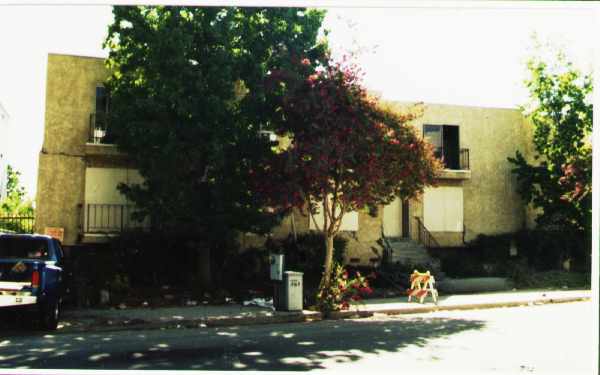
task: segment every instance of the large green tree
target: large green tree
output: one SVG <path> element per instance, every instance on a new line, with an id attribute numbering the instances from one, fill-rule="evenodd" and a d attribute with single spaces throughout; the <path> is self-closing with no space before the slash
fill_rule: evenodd
<path id="1" fill-rule="evenodd" d="M 527 202 L 541 210 L 536 220 L 541 229 L 586 231 L 589 235 L 591 228 L 591 177 L 592 153 L 590 136 L 592 131 L 593 109 L 591 100 L 592 86 L 592 77 L 579 71 L 559 53 L 554 63 L 548 63 L 538 58 L 531 59 L 527 65 L 530 76 L 525 82 L 530 94 L 530 101 L 524 110 L 533 127 L 534 163 L 530 164 L 520 152 L 508 159 L 514 166 L 513 172 L 519 180 L 519 192 Z"/>
<path id="2" fill-rule="evenodd" d="M 278 217 L 265 211 L 262 202 L 253 195 L 247 185 L 247 175 L 255 161 L 264 158 L 272 151 L 268 140 L 260 137 L 260 132 L 269 129 L 275 106 L 273 96 L 265 92 L 265 79 L 270 71 L 292 66 L 291 62 L 299 55 L 319 59 L 326 47 L 317 43 L 317 37 L 324 15 L 322 11 L 288 8 L 141 7 L 114 7 L 114 22 L 110 27 L 105 45 L 111 50 L 107 63 L 112 73 L 106 84 L 111 94 L 110 128 L 118 146 L 130 156 L 146 182 L 142 185 L 123 185 L 120 190 L 139 207 L 138 216 L 150 217 L 156 229 L 170 234 L 184 233 L 196 241 L 199 250 L 201 284 L 210 284 L 209 253 L 219 248 L 239 231 L 266 232 L 277 222 Z"/>

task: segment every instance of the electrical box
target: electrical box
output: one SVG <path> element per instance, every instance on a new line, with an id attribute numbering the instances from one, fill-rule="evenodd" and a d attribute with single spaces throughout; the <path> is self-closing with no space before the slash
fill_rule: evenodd
<path id="1" fill-rule="evenodd" d="M 299 311 L 303 310 L 303 272 L 285 271 L 283 279 L 283 294 L 281 304 L 282 310 L 291 311 Z"/>
<path id="2" fill-rule="evenodd" d="M 270 276 L 271 280 L 283 281 L 284 254 L 270 254 Z"/>

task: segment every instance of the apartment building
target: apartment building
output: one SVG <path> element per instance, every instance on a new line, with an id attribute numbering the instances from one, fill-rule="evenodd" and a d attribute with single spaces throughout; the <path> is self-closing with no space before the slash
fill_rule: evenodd
<path id="1" fill-rule="evenodd" d="M 351 212 L 345 216 L 342 230 L 350 242 L 345 262 L 355 264 L 375 264 L 381 260 L 383 238 L 399 252 L 415 255 L 417 250 L 429 247 L 449 247 L 462 246 L 480 234 L 495 234 L 515 231 L 533 223 L 532 214 L 516 191 L 516 181 L 507 158 L 519 150 L 527 156 L 532 154 L 530 127 L 525 126 L 525 119 L 517 109 L 487 108 L 425 103 L 423 115 L 411 124 L 434 145 L 436 154 L 445 161 L 445 168 L 435 187 L 427 188 L 420 198 L 408 201 L 397 200 L 373 212 Z M 105 115 L 110 105 L 102 83 L 108 75 L 102 58 L 49 54 L 48 63 L 44 143 L 40 155 L 36 218 L 36 231 L 43 232 L 48 228 L 61 228 L 64 232 L 64 244 L 68 246 L 89 245 L 104 241 L 133 226 L 148 227 L 148 223 L 137 223 L 128 216 L 134 207 L 117 190 L 118 183 L 139 183 L 142 178 L 126 156 L 118 151 L 110 138 Z M 273 230 L 273 237 L 287 237 L 292 231 L 303 232 L 315 229 L 308 217 L 296 212 Z M 239 234 L 243 246 L 260 245 L 266 239 L 250 234 Z M 400 111 L 407 110 L 411 103 L 388 102 L 389 106 Z"/>

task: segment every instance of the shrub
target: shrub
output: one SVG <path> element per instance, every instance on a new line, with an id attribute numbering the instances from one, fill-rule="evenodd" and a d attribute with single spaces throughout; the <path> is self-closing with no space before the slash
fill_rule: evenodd
<path id="1" fill-rule="evenodd" d="M 269 252 L 264 248 L 250 248 L 240 253 L 230 253 L 224 263 L 221 273 L 223 275 L 222 280 L 222 285 L 227 289 L 234 293 L 238 299 L 246 298 L 249 289 L 258 290 L 268 290 L 270 294 L 272 291 L 272 284 L 270 280 L 270 275 Z"/>
<path id="2" fill-rule="evenodd" d="M 334 262 L 330 287 L 322 289 L 318 292 L 317 299 L 317 308 L 324 313 L 349 309 L 351 302 L 356 302 L 361 301 L 363 297 L 373 292 L 369 285 L 368 279 L 357 271 L 352 275 L 339 264 Z"/>
<path id="3" fill-rule="evenodd" d="M 591 239 L 586 237 L 583 232 L 571 231 L 524 230 L 517 233 L 515 237 L 519 254 L 528 259 L 528 265 L 539 271 L 557 270 L 562 268 L 562 263 L 565 259 L 570 258 L 574 260 L 574 269 L 580 271 L 589 272 L 590 268 Z"/>

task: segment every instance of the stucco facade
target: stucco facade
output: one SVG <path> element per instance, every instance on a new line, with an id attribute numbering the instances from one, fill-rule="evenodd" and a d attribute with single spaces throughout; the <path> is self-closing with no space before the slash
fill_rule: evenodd
<path id="1" fill-rule="evenodd" d="M 47 227 L 64 228 L 64 245 L 69 246 L 81 243 L 83 231 L 82 225 L 85 214 L 86 194 L 86 170 L 93 167 L 116 168 L 130 168 L 126 158 L 115 150 L 114 146 L 89 144 L 90 130 L 90 115 L 95 112 L 96 87 L 104 81 L 108 75 L 103 59 L 89 57 L 49 54 L 47 68 L 45 123 L 43 145 L 39 157 L 38 185 L 36 201 L 36 232 L 43 233 Z"/>
<path id="2" fill-rule="evenodd" d="M 533 212 L 528 209 L 516 191 L 516 181 L 507 158 L 519 150 L 529 158 L 532 151 L 531 132 L 525 125 L 523 115 L 515 109 L 485 108 L 425 103 L 422 115 L 411 123 L 423 136 L 424 126 L 452 126 L 455 144 L 461 150 L 468 149 L 468 166 L 445 170 L 438 180 L 437 187 L 430 188 L 420 197 L 409 202 L 407 213 L 399 200 L 374 212 L 358 212 L 350 222 L 349 230 L 343 234 L 350 241 L 345 261 L 356 264 L 372 264 L 381 255 L 382 249 L 378 242 L 385 231 L 391 236 L 401 236 L 419 240 L 417 220 L 431 227 L 429 231 L 441 246 L 461 246 L 478 235 L 512 232 L 532 223 Z M 36 218 L 36 231 L 43 232 L 46 227 L 64 227 L 65 245 L 72 245 L 85 242 L 90 219 L 89 204 L 112 206 L 128 203 L 115 191 L 117 182 L 142 181 L 125 156 L 116 151 L 114 146 L 90 142 L 90 114 L 96 110 L 96 87 L 104 81 L 108 74 L 102 59 L 50 54 L 48 60 L 44 143 L 40 155 Z M 299 234 L 310 230 L 309 218 L 295 211 L 293 218 L 289 217 L 272 233 L 275 238 L 288 236 L 294 227 Z M 265 239 L 249 234 L 240 234 L 242 247 L 262 245 Z M 403 112 L 411 110 L 412 103 L 384 102 L 387 107 Z"/>
<path id="3" fill-rule="evenodd" d="M 526 126 L 524 118 L 518 109 L 488 108 L 438 104 L 424 104 L 422 115 L 411 123 L 422 136 L 424 125 L 453 125 L 459 128 L 459 148 L 469 150 L 468 168 L 463 170 L 445 170 L 437 181 L 437 186 L 426 189 L 426 193 L 408 203 L 407 237 L 416 241 L 420 237 L 416 217 L 427 226 L 435 221 L 435 215 L 442 215 L 440 201 L 435 201 L 426 208 L 428 199 L 434 199 L 434 193 L 444 190 L 450 192 L 449 200 L 460 200 L 457 202 L 444 202 L 453 206 L 449 215 L 456 215 L 457 231 L 437 231 L 432 228 L 426 228 L 442 248 L 461 246 L 482 234 L 490 235 L 517 231 L 522 228 L 534 226 L 535 212 L 528 207 L 517 192 L 517 179 L 511 172 L 512 167 L 506 158 L 513 157 L 518 149 L 528 160 L 532 158 L 531 130 Z M 374 258 L 382 249 L 378 242 L 385 226 L 396 216 L 397 225 L 402 226 L 402 208 L 389 206 L 379 208 L 376 217 L 360 211 L 358 231 L 346 234 L 350 241 L 346 262 L 366 265 L 373 263 Z M 387 107 L 403 112 L 412 111 L 415 104 L 409 103 L 385 102 Z M 289 234 L 291 227 L 287 221 L 275 232 L 280 236 Z M 297 214 L 295 219 L 296 227 L 307 227 L 308 219 Z"/>

